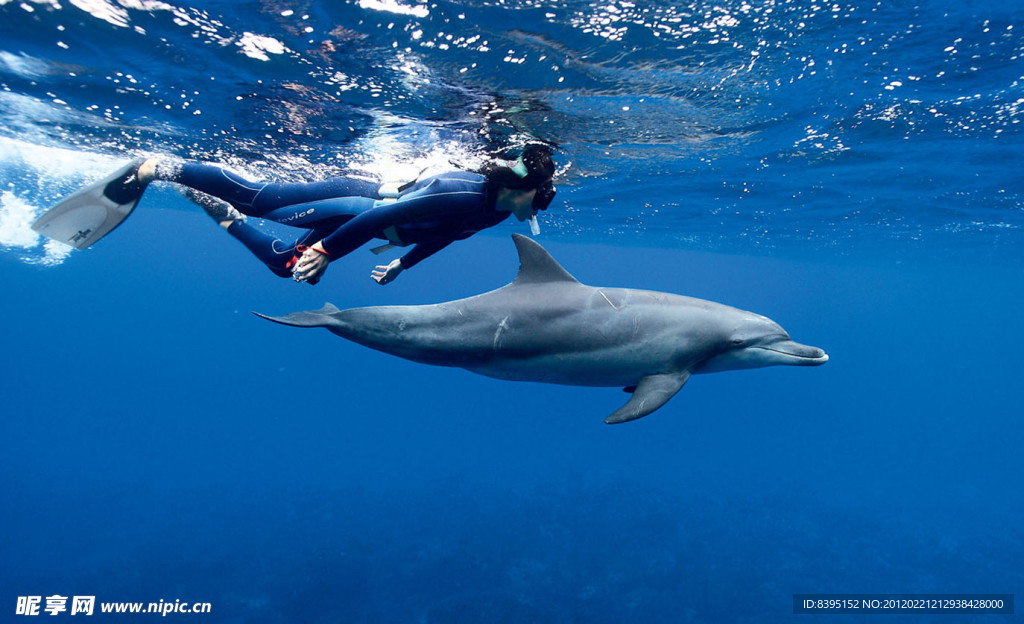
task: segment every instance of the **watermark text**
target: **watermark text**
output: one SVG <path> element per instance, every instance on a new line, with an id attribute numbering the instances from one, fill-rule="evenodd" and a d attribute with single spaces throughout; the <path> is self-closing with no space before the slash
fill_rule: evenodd
<path id="1" fill-rule="evenodd" d="M 178 600 L 171 601 L 162 599 L 157 602 L 97 602 L 95 596 L 70 596 L 55 594 L 48 596 L 17 596 L 15 615 L 26 616 L 47 615 L 51 616 L 64 615 L 74 616 L 81 615 L 90 616 L 97 612 L 105 614 L 157 614 L 164 617 L 170 614 L 193 614 L 212 613 L 212 604 L 207 602 L 193 602 Z"/>

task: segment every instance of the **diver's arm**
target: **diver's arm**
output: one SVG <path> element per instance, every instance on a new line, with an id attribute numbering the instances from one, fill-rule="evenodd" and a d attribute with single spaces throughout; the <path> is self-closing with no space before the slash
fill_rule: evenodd
<path id="1" fill-rule="evenodd" d="M 456 239 L 448 238 L 442 238 L 424 242 L 417 244 L 407 253 L 401 259 L 401 264 L 404 269 L 410 269 L 424 259 L 436 253 L 451 244 Z"/>

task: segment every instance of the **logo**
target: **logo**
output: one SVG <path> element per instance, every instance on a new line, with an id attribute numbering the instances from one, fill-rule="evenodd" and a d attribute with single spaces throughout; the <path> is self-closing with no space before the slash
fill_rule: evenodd
<path id="1" fill-rule="evenodd" d="M 92 228 L 84 230 L 80 230 L 75 234 L 69 238 L 69 242 L 76 243 L 88 237 L 92 232 Z"/>
<path id="2" fill-rule="evenodd" d="M 286 218 L 280 220 L 281 223 L 285 223 L 301 219 L 313 214 L 315 212 L 315 208 L 309 208 L 309 209 Z"/>

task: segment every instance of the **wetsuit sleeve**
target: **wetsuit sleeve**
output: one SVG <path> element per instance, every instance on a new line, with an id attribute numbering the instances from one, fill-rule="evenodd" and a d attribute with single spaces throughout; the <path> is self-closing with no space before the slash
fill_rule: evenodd
<path id="1" fill-rule="evenodd" d="M 410 269 L 424 259 L 436 253 L 451 244 L 455 240 L 451 239 L 441 239 L 418 244 L 401 258 L 401 262 L 403 269 Z"/>

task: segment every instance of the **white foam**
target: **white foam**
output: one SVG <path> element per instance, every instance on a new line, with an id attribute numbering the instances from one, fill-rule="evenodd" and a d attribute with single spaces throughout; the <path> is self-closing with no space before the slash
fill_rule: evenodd
<path id="1" fill-rule="evenodd" d="M 131 9 L 147 11 L 173 11 L 175 7 L 159 0 L 118 0 L 119 4 L 127 9 Z"/>
<path id="2" fill-rule="evenodd" d="M 39 177 L 40 186 L 80 186 L 82 182 L 86 181 L 117 166 L 123 159 L 77 150 L 36 144 L 0 136 L 0 164 L 17 163 Z"/>
<path id="3" fill-rule="evenodd" d="M 284 44 L 275 38 L 259 35 L 249 32 L 245 32 L 237 45 L 241 47 L 242 51 L 245 55 L 258 60 L 267 61 L 271 60 L 268 54 L 273 54 L 277 55 L 284 54 L 288 49 Z"/>
<path id="4" fill-rule="evenodd" d="M 0 196 L 0 245 L 8 247 L 33 248 L 40 244 L 40 236 L 30 228 L 30 224 L 34 221 L 37 215 L 37 209 L 9 191 L 1 191 Z"/>
<path id="5" fill-rule="evenodd" d="M 422 129 L 410 120 L 386 113 L 377 113 L 374 127 L 379 128 L 359 140 L 359 153 L 365 156 L 343 164 L 348 171 L 356 171 L 387 181 L 407 181 L 459 168 L 474 169 L 482 165 L 484 160 L 479 154 L 475 154 L 464 145 L 454 141 L 442 144 L 436 134 L 430 133 L 426 141 L 430 151 L 423 152 L 421 146 L 409 141 L 409 137 Z"/>
<path id="6" fill-rule="evenodd" d="M 7 248 L 15 248 L 34 253 L 21 257 L 26 263 L 53 266 L 61 264 L 74 249 L 70 246 L 51 240 L 45 240 L 29 227 L 40 212 L 38 208 L 18 197 L 9 191 L 2 191 L 0 195 L 0 246 Z"/>
<path id="7" fill-rule="evenodd" d="M 118 27 L 127 27 L 130 21 L 128 13 L 124 8 L 114 5 L 104 0 L 69 0 L 70 4 L 88 13 L 94 17 L 100 19 Z"/>
<path id="8" fill-rule="evenodd" d="M 47 61 L 28 55 L 23 52 L 16 54 L 5 51 L 0 51 L 0 68 L 7 72 L 15 74 L 23 78 L 34 79 L 38 79 L 50 73 L 50 65 Z"/>
<path id="9" fill-rule="evenodd" d="M 360 8 L 392 13 L 395 14 L 408 15 L 420 18 L 426 18 L 429 14 L 429 9 L 424 5 L 409 6 L 403 5 L 393 0 L 359 0 L 359 4 Z"/>
<path id="10" fill-rule="evenodd" d="M 29 260 L 35 262 L 49 266 L 59 265 L 75 250 L 70 246 L 64 244 L 57 241 L 47 240 L 43 247 L 45 255 L 41 258 Z"/>

